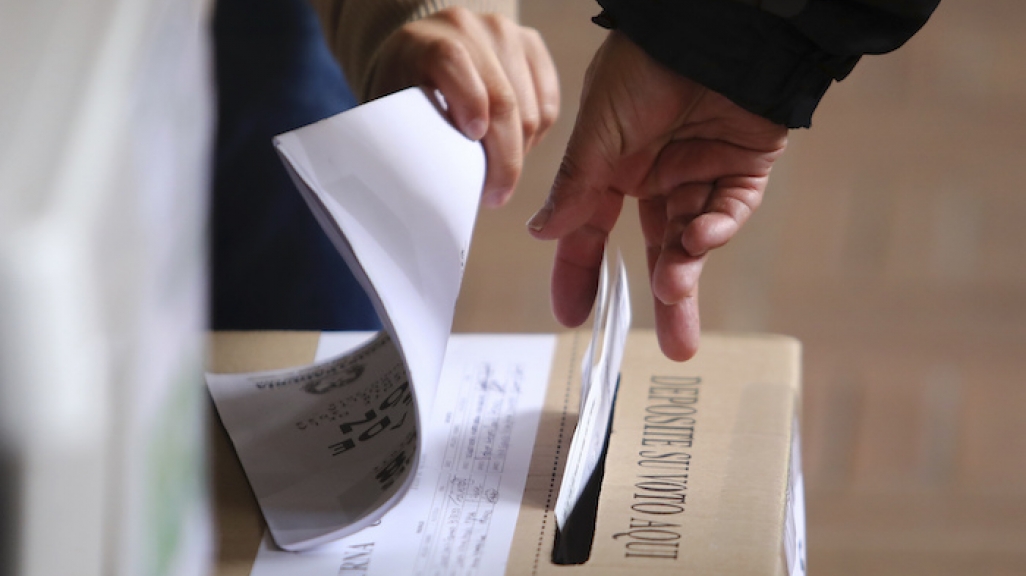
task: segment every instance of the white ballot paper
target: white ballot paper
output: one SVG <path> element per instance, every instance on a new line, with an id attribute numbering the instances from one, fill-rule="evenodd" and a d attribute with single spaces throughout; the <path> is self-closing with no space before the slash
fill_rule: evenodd
<path id="1" fill-rule="evenodd" d="M 344 574 L 351 561 L 372 569 L 365 574 L 494 574 L 505 565 L 526 480 L 555 345 L 554 336 L 450 336 L 453 315 L 484 179 L 484 155 L 480 144 L 469 141 L 446 121 L 438 104 L 420 89 L 409 89 L 276 138 L 275 144 L 308 204 L 369 295 L 386 329 L 378 334 L 324 335 L 314 365 L 264 373 L 206 375 L 211 395 L 256 496 L 274 542 L 284 553 L 265 539 L 253 571 L 254 576 Z M 599 363 L 590 368 L 601 331 L 596 327 L 588 355 L 588 389 L 581 429 L 589 438 L 571 441 L 583 469 L 567 475 L 588 479 L 604 440 L 629 319 L 626 280 L 620 261 L 612 288 L 607 288 L 604 270 L 600 312 L 606 326 Z"/>
<path id="2" fill-rule="evenodd" d="M 623 354 L 631 322 L 631 313 L 626 271 L 622 258 L 618 252 L 616 268 L 611 287 L 608 283 L 607 261 L 603 261 L 600 286 L 591 341 L 584 355 L 582 370 L 582 396 L 580 413 L 568 453 L 565 469 L 554 509 L 557 526 L 561 529 L 565 528 L 567 519 L 582 495 L 601 458 L 610 424 Z M 596 348 L 599 344 L 600 334 L 602 347 L 598 362 L 592 365 Z"/>
<path id="3" fill-rule="evenodd" d="M 277 137 L 274 142 L 307 203 L 372 300 L 386 330 L 350 355 L 297 370 L 245 375 L 209 375 L 207 379 L 216 408 L 232 440 L 276 544 L 287 550 L 300 550 L 350 534 L 376 521 L 409 487 L 424 447 L 418 431 L 427 419 L 440 372 L 485 175 L 485 159 L 481 145 L 466 138 L 446 121 L 437 104 L 420 89 L 409 89 Z"/>
<path id="4" fill-rule="evenodd" d="M 419 395 L 430 399 L 440 370 L 469 248 L 485 176 L 485 159 L 482 144 L 468 140 L 444 118 L 437 102 L 420 89 L 412 88 L 365 104 L 322 121 L 278 136 L 274 142 L 297 186 L 320 223 L 370 297 L 379 316 L 408 367 Z"/>

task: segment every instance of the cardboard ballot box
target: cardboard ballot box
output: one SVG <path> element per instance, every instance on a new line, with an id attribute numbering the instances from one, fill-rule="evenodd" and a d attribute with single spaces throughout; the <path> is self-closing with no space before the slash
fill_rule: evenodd
<path id="1" fill-rule="evenodd" d="M 804 574 L 804 512 L 798 438 L 798 412 L 800 404 L 800 346 L 795 340 L 781 336 L 705 334 L 697 357 L 683 364 L 663 358 L 652 330 L 633 330 L 628 338 L 598 500 L 590 555 L 584 564 L 560 565 L 552 561 L 556 530 L 553 508 L 579 407 L 580 368 L 587 337 L 573 332 L 558 336 L 551 374 L 505 574 L 609 575 L 642 572 L 647 576 L 693 574 L 742 575 Z M 249 575 L 264 530 L 259 510 L 222 427 L 212 426 L 216 505 L 219 531 L 218 576 Z M 275 369 L 312 362 L 319 336 L 315 333 L 219 333 L 212 336 L 210 369 L 218 373 Z M 480 574 L 496 574 L 485 567 Z"/>

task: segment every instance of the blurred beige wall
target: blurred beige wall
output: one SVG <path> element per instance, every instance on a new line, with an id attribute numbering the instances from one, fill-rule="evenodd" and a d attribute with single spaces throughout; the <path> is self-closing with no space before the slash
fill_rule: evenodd
<path id="1" fill-rule="evenodd" d="M 809 506 L 810 566 L 815 574 L 1026 574 L 1026 282 L 1026 67 L 1025 4 L 1015 0 L 944 0 L 932 21 L 910 43 L 892 55 L 865 58 L 850 78 L 832 89 L 815 115 L 813 130 L 793 132 L 788 152 L 776 168 L 763 206 L 733 243 L 712 256 L 703 276 L 701 305 L 705 329 L 782 332 L 801 338 L 805 346 L 804 452 Z M 588 21 L 598 7 L 590 1 L 522 0 L 522 20 L 543 32 L 560 70 L 564 108 L 558 124 L 530 157 L 516 197 L 508 207 L 481 215 L 457 313 L 457 331 L 551 331 L 560 329 L 549 313 L 548 280 L 553 245 L 530 239 L 523 225 L 545 198 L 571 129 L 585 66 L 605 33 Z M 652 311 L 634 205 L 627 204 L 615 237 L 630 266 L 636 326 L 652 327 Z"/>

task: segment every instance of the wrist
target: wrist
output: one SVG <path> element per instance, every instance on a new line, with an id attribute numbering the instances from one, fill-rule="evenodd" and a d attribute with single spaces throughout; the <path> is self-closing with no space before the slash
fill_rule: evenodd
<path id="1" fill-rule="evenodd" d="M 826 52 L 803 35 L 784 18 L 743 4 L 743 0 L 680 0 L 676 2 L 640 2 L 636 0 L 598 0 L 604 10 L 598 24 L 619 30 L 664 66 L 725 96 L 743 108 L 789 128 L 808 127 L 814 110 L 832 82 L 844 78 L 859 58 L 837 56 Z"/>

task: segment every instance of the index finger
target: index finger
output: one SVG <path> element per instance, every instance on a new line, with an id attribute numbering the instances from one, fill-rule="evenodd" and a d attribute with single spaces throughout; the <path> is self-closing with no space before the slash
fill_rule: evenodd
<path id="1" fill-rule="evenodd" d="M 586 96 L 568 144 L 567 149 L 545 205 L 528 224 L 532 234 L 541 239 L 559 238 L 553 268 L 551 295 L 554 315 L 564 325 L 577 327 L 587 319 L 595 297 L 606 240 L 617 220 L 623 203 L 623 194 L 609 185 L 620 154 L 619 147 L 610 144 L 619 141 L 620 135 L 612 132 L 619 125 L 610 119 L 613 113 L 604 99 Z"/>
<path id="2" fill-rule="evenodd" d="M 553 312 L 558 321 L 567 326 L 578 326 L 587 319 L 595 299 L 606 240 L 619 215 L 624 196 L 608 190 L 596 199 L 591 219 L 558 240 L 553 267 L 551 293 Z"/>

